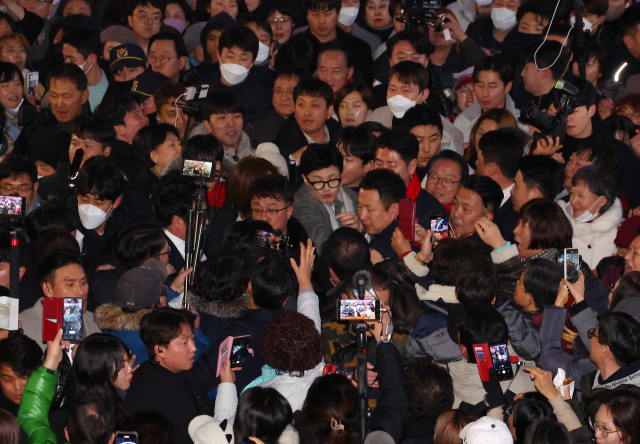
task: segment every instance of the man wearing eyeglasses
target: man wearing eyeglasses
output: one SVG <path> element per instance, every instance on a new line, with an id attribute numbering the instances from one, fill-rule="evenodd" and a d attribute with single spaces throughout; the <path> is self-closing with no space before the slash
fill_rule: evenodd
<path id="1" fill-rule="evenodd" d="M 162 32 L 152 36 L 149 42 L 149 49 L 147 59 L 148 67 L 153 71 L 162 74 L 167 77 L 173 82 L 178 82 L 180 79 L 180 73 L 185 68 L 188 54 L 186 48 L 183 38 L 179 35 L 173 32 Z"/>
<path id="2" fill-rule="evenodd" d="M 151 37 L 160 31 L 161 24 L 164 13 L 165 6 L 163 0 L 132 0 L 128 5 L 128 23 L 138 40 L 139 45 L 145 52 L 148 52 L 148 48 Z"/>
<path id="3" fill-rule="evenodd" d="M 27 215 L 46 203 L 37 193 L 39 184 L 37 181 L 38 177 L 36 165 L 26 157 L 18 156 L 5 158 L 0 164 L 0 195 L 6 196 L 15 195 L 27 198 Z"/>

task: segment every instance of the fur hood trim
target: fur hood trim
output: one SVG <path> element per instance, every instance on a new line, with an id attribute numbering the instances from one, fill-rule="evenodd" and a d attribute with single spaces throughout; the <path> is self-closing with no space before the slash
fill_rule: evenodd
<path id="1" fill-rule="evenodd" d="M 287 426 L 278 439 L 278 444 L 299 444 L 299 436 L 297 431 L 294 426 L 290 424 Z"/>
<path id="2" fill-rule="evenodd" d="M 604 213 L 599 217 L 591 222 L 585 223 L 575 223 L 571 214 L 571 205 L 567 202 L 559 201 L 557 202 L 561 207 L 567 216 L 573 228 L 573 237 L 580 237 L 600 233 L 606 233 L 616 229 L 623 219 L 623 210 L 620 199 L 616 198 L 613 205 Z"/>
<path id="3" fill-rule="evenodd" d="M 428 290 L 418 284 L 415 284 L 417 294 L 420 300 L 436 301 L 442 298 L 444 302 L 448 304 L 458 304 L 459 302 L 455 295 L 455 286 L 445 286 L 437 284 L 433 284 L 429 286 Z"/>
<path id="4" fill-rule="evenodd" d="M 113 304 L 105 304 L 100 306 L 95 310 L 94 317 L 95 322 L 101 330 L 111 330 L 118 331 L 122 330 L 127 331 L 138 331 L 140 328 L 140 321 L 144 315 L 153 311 L 155 309 L 145 309 L 130 313 L 123 312 L 122 308 Z"/>
<path id="5" fill-rule="evenodd" d="M 239 317 L 241 311 L 249 308 L 250 298 L 249 294 L 245 294 L 234 300 L 226 302 L 220 301 L 207 301 L 199 296 L 189 292 L 187 299 L 192 308 L 200 312 L 215 316 L 222 318 L 235 318 Z"/>

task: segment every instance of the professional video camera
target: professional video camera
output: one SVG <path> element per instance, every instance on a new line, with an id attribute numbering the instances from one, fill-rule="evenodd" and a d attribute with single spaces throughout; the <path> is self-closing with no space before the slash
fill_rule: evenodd
<path id="1" fill-rule="evenodd" d="M 405 24 L 405 29 L 410 30 L 419 30 L 426 31 L 426 26 L 429 24 L 433 25 L 438 21 L 437 12 L 441 7 L 441 0 L 406 0 L 403 12 L 403 20 Z"/>
<path id="2" fill-rule="evenodd" d="M 539 132 L 534 132 L 532 136 L 534 140 L 546 139 L 547 136 L 551 136 L 554 141 L 558 137 L 562 143 L 564 138 L 567 124 L 567 116 L 573 112 L 576 106 L 576 97 L 579 91 L 577 87 L 570 83 L 561 79 L 556 83 L 555 88 L 556 98 L 559 94 L 559 99 L 555 102 L 558 112 L 553 115 L 547 115 L 534 104 L 520 113 L 519 121 L 532 126 L 539 130 Z"/>

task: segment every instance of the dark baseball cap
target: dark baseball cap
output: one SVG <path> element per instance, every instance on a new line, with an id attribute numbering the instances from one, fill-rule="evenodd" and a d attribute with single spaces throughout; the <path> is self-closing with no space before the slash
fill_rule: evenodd
<path id="1" fill-rule="evenodd" d="M 139 98 L 141 102 L 143 102 L 154 95 L 159 88 L 169 82 L 169 78 L 159 73 L 151 71 L 147 71 L 140 74 L 134 79 L 131 90 L 131 93 Z"/>
<path id="2" fill-rule="evenodd" d="M 116 298 L 119 306 L 138 310 L 149 308 L 153 303 L 157 303 L 163 291 L 162 286 L 162 281 L 157 272 L 148 268 L 141 267 L 132 269 L 125 273 L 120 280 L 116 289 Z"/>
<path id="3" fill-rule="evenodd" d="M 139 45 L 128 43 L 111 48 L 109 60 L 110 64 L 110 69 L 112 73 L 118 70 L 119 68 L 124 66 L 133 68 L 143 66 L 141 67 L 146 67 L 145 54 L 143 50 Z"/>

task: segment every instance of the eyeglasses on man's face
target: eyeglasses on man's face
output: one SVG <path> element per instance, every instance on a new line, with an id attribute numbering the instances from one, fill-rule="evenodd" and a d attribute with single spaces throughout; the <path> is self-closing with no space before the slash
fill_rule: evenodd
<path id="1" fill-rule="evenodd" d="M 252 217 L 254 220 L 261 219 L 264 213 L 268 219 L 275 219 L 278 215 L 279 212 L 284 210 L 290 207 L 290 205 L 280 209 L 269 209 L 265 210 L 259 209 L 251 209 Z"/>
<path id="2" fill-rule="evenodd" d="M 428 179 L 427 178 L 428 182 L 432 184 L 436 184 L 440 181 L 442 182 L 442 186 L 447 189 L 451 188 L 453 184 L 462 182 L 460 181 L 455 181 L 449 178 L 442 178 L 434 174 L 429 174 L 427 175 Z"/>
<path id="3" fill-rule="evenodd" d="M 341 181 L 341 179 L 332 179 L 328 181 L 319 181 L 313 182 L 307 178 L 307 180 L 310 185 L 316 190 L 321 190 L 327 186 L 330 188 L 336 188 L 340 185 Z"/>

